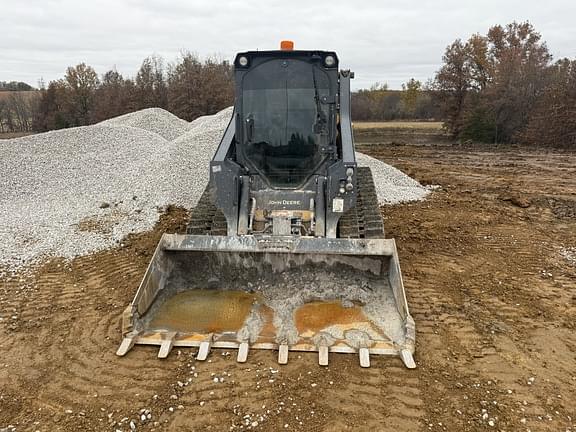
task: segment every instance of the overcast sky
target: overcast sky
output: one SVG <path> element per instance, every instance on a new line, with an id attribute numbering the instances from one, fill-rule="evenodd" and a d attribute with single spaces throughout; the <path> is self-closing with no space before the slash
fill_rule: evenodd
<path id="1" fill-rule="evenodd" d="M 519 1 L 493 0 L 472 1 L 462 0 L 408 1 L 268 0 L 201 1 L 191 0 L 0 0 L 0 81 L 24 81 L 35 86 L 40 78 L 48 81 L 62 77 L 67 66 L 84 62 L 94 67 L 100 74 L 115 66 L 124 75 L 133 76 L 145 56 L 155 53 L 170 61 L 174 60 L 183 49 L 205 56 L 215 54 L 231 60 L 237 51 L 253 49 L 276 49 L 282 39 L 293 39 L 296 49 L 319 49 L 334 50 L 338 53 L 342 67 L 356 72 L 355 88 L 367 87 L 375 81 L 386 82 L 394 89 L 412 77 L 426 82 L 439 67 L 445 47 L 456 38 L 466 38 L 477 32 L 485 34 L 490 25 L 529 20 L 543 36 L 555 57 L 576 57 L 576 0 Z"/>

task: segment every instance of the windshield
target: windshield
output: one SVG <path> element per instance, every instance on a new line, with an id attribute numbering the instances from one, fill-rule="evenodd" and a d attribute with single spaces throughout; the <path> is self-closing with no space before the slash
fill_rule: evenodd
<path id="1" fill-rule="evenodd" d="M 329 116 L 328 105 L 320 102 L 320 97 L 329 95 L 329 80 L 327 75 L 321 68 L 300 60 L 277 59 L 261 64 L 246 74 L 242 83 L 242 113 L 244 133 L 244 155 L 260 172 L 266 176 L 271 185 L 281 187 L 296 187 L 309 176 L 324 157 L 321 147 L 328 145 L 329 135 Z"/>

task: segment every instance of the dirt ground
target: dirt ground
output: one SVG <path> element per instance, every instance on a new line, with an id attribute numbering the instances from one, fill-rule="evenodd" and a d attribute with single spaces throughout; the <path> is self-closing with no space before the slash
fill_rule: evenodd
<path id="1" fill-rule="evenodd" d="M 355 121 L 353 125 L 355 130 L 372 129 L 414 129 L 419 130 L 428 129 L 437 131 L 442 129 L 443 125 L 443 122 L 431 121 L 384 121 L 380 122 L 360 121 Z"/>
<path id="2" fill-rule="evenodd" d="M 440 185 L 425 202 L 383 208 L 387 235 L 397 240 L 410 308 L 417 325 L 417 370 L 406 370 L 398 358 L 372 356 L 372 368 L 362 370 L 355 355 L 330 355 L 330 367 L 318 367 L 316 355 L 291 353 L 289 365 L 278 366 L 275 351 L 250 352 L 247 364 L 237 364 L 233 353 L 215 349 L 206 363 L 194 361 L 195 349 L 173 350 L 168 360 L 157 360 L 157 348 L 137 346 L 124 358 L 114 356 L 120 340 L 119 321 L 122 310 L 132 298 L 161 232 L 182 230 L 187 215 L 182 210 L 170 209 L 154 232 L 131 236 L 118 248 L 66 262 L 53 261 L 27 275 L 4 276 L 0 281 L 0 431 L 12 424 L 17 431 L 127 431 L 132 420 L 136 430 L 206 431 L 252 430 L 269 431 L 576 431 L 576 155 L 556 152 L 440 146 L 367 146 L 360 149 L 400 168 L 427 185 Z"/>

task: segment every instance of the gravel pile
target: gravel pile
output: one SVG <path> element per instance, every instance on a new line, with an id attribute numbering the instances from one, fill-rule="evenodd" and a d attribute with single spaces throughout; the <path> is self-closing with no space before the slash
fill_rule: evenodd
<path id="1" fill-rule="evenodd" d="M 357 165 L 371 168 L 380 205 L 395 204 L 421 200 L 431 191 L 418 183 L 418 182 L 392 166 L 359 152 L 356 152 Z"/>
<path id="2" fill-rule="evenodd" d="M 170 191 L 170 203 L 190 208 L 194 206 L 207 185 L 209 172 L 208 167 L 214 153 L 230 120 L 232 109 L 228 108 L 214 115 L 199 118 L 190 123 L 189 130 L 172 142 L 168 149 L 165 168 L 162 170 L 165 175 L 163 182 Z"/>
<path id="3" fill-rule="evenodd" d="M 70 257 L 109 247 L 129 233 L 150 229 L 158 219 L 157 205 L 166 202 L 167 197 L 162 190 L 154 190 L 159 181 L 158 164 L 165 156 L 166 140 L 154 133 L 131 127 L 112 127 L 97 125 L 95 126 L 69 129 L 0 142 L 0 170 L 3 174 L 0 186 L 0 265 L 17 265 L 33 261 L 43 254 Z"/>
<path id="4" fill-rule="evenodd" d="M 208 179 L 208 165 L 233 111 L 229 108 L 211 116 L 203 117 L 189 123 L 161 109 L 152 108 L 125 115 L 91 126 L 56 131 L 9 140 L 0 141 L 0 226 L 0 268 L 7 267 L 15 270 L 25 264 L 33 263 L 45 256 L 58 256 L 69 258 L 114 246 L 127 234 L 151 229 L 158 220 L 159 210 L 171 203 L 192 208 L 204 190 Z M 387 204 L 422 199 L 429 191 L 406 175 L 390 166 L 362 154 L 358 154 L 359 165 L 371 166 L 377 187 L 380 203 Z"/>
<path id="5" fill-rule="evenodd" d="M 209 115 L 198 118 L 189 124 L 189 130 L 200 129 L 219 129 L 223 132 L 230 120 L 233 112 L 233 107 L 229 107 L 213 115 Z"/>
<path id="6" fill-rule="evenodd" d="M 141 129 L 158 134 L 163 138 L 167 140 L 173 140 L 187 131 L 191 124 L 186 121 L 179 118 L 166 110 L 159 108 L 150 108 L 127 114 L 118 117 L 103 121 L 98 125 L 111 126 L 128 126 Z"/>

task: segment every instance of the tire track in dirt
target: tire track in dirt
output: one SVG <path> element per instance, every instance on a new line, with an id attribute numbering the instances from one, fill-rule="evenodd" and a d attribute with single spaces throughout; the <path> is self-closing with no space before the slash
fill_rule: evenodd
<path id="1" fill-rule="evenodd" d="M 391 431 L 395 430 L 418 431 L 424 412 L 424 402 L 421 397 L 420 383 L 417 373 L 405 369 L 399 360 L 388 357 L 373 356 L 371 369 L 360 369 L 357 359 L 347 355 L 332 355 L 328 369 L 317 366 L 317 355 L 312 353 L 291 353 L 291 362 L 286 366 L 277 365 L 275 352 L 264 351 L 251 353 L 247 364 L 236 364 L 233 351 L 229 357 L 222 356 L 222 350 L 214 350 L 209 358 L 212 363 L 192 362 L 193 368 L 179 376 L 179 380 L 187 381 L 187 376 L 193 376 L 192 381 L 183 387 L 175 406 L 180 403 L 184 408 L 177 411 L 169 423 L 171 430 L 202 430 L 218 423 L 216 430 L 239 430 L 257 423 L 257 430 L 270 431 L 282 430 L 287 424 L 289 430 L 310 431 L 343 430 L 348 424 L 354 424 L 354 430 L 365 431 Z M 224 377 L 224 382 L 214 383 L 214 378 Z M 191 415 L 195 419 L 193 428 L 190 421 Z"/>
<path id="2" fill-rule="evenodd" d="M 62 428 L 71 421 L 83 430 L 102 430 L 102 424 L 111 424 L 124 416 L 139 417 L 134 411 L 154 403 L 153 395 L 168 395 L 175 380 L 179 359 L 175 357 L 166 361 L 156 360 L 157 349 L 142 348 L 121 359 L 115 355 L 120 339 L 120 315 L 136 290 L 148 259 L 128 248 L 114 249 L 69 261 L 53 260 L 35 271 L 30 290 L 24 295 L 12 295 L 12 302 L 20 313 L 18 328 L 11 333 L 0 332 L 0 340 L 9 342 L 4 344 L 6 357 L 19 360 L 12 363 L 8 389 L 27 392 L 29 402 L 22 405 L 20 411 L 8 413 L 7 423 L 16 423 L 18 417 L 25 425 L 28 420 L 27 412 L 41 410 L 40 416 L 48 423 L 60 424 Z M 135 237 L 132 241 L 138 248 L 147 243 L 156 244 L 157 233 L 147 233 Z M 13 293 L 19 282 L 3 282 L 2 288 Z M 0 413 L 0 425 L 4 418 Z"/>
<path id="3" fill-rule="evenodd" d="M 105 395 L 109 405 L 121 403 L 131 382 L 139 382 L 136 392 L 149 396 L 165 381 L 167 372 L 159 362 L 150 362 L 149 351 L 144 355 L 132 355 L 129 361 L 115 357 L 114 352 L 119 339 L 119 317 L 122 307 L 109 293 L 125 285 L 137 286 L 137 280 L 140 274 L 139 269 L 134 266 L 130 257 L 118 254 L 109 253 L 101 258 L 98 266 L 86 265 L 75 266 L 74 273 L 66 270 L 55 270 L 43 275 L 36 282 L 38 290 L 32 301 L 22 304 L 22 318 L 29 322 L 39 321 L 39 328 L 48 327 L 53 330 L 44 341 L 37 339 L 38 344 L 45 345 L 47 361 L 42 368 L 50 372 L 50 378 L 39 391 L 39 400 L 52 403 L 56 400 L 61 407 L 74 407 L 89 395 L 98 394 Z M 51 370 L 51 364 L 62 364 L 57 370 Z M 34 350 L 36 343 L 28 343 L 28 349 Z M 147 380 L 139 380 L 144 375 Z"/>
<path id="4" fill-rule="evenodd" d="M 338 377 L 342 380 L 333 388 L 328 388 L 324 395 L 325 401 L 337 416 L 327 423 L 326 430 L 340 430 L 347 424 L 345 419 L 350 419 L 351 423 L 355 424 L 355 430 L 362 431 L 371 431 L 375 430 L 388 431 L 396 430 L 415 431 L 419 429 L 419 422 L 423 415 L 423 404 L 419 387 L 420 383 L 416 373 L 404 369 L 396 359 L 373 356 L 371 369 L 360 369 L 349 376 Z M 360 368 L 357 364 L 350 366 Z"/>
<path id="5" fill-rule="evenodd" d="M 416 323 L 417 333 L 417 349 L 420 344 L 428 350 L 432 349 L 440 355 L 450 356 L 457 351 L 461 351 L 472 354 L 485 348 L 486 342 L 472 322 L 467 321 L 468 308 L 475 308 L 467 297 L 465 290 L 467 278 L 477 270 L 482 264 L 465 256 L 456 256 L 435 249 L 433 254 L 410 259 L 409 274 L 406 278 L 407 292 L 410 307 Z M 448 349 L 440 333 L 448 333 L 455 344 Z M 446 290 L 452 287 L 457 287 L 454 291 Z"/>
<path id="6" fill-rule="evenodd" d="M 421 423 L 425 415 L 424 404 L 420 388 L 422 384 L 418 374 L 415 374 L 401 366 L 390 366 L 379 372 L 388 378 L 381 389 L 383 402 L 381 405 L 386 406 L 390 413 L 384 419 L 380 419 L 380 423 L 385 430 L 396 431 L 394 430 L 416 431 L 420 429 Z M 373 426 L 378 427 L 378 418 L 376 418 Z"/>
<path id="7" fill-rule="evenodd" d="M 461 234 L 475 237 L 477 242 L 463 252 L 452 246 L 447 253 L 430 244 L 435 253 L 433 258 L 424 254 L 402 261 L 406 274 L 409 303 L 417 325 L 417 343 L 426 346 L 426 351 L 434 351 L 434 355 L 422 354 L 419 359 L 424 362 L 432 356 L 437 366 L 447 371 L 456 368 L 449 374 L 457 376 L 470 401 L 474 401 L 468 408 L 468 412 L 476 413 L 480 425 L 482 408 L 488 416 L 496 416 L 496 421 L 508 425 L 513 412 L 534 430 L 556 430 L 564 425 L 569 428 L 566 405 L 542 396 L 527 380 L 541 368 L 530 356 L 527 346 L 533 330 L 535 317 L 556 307 L 560 298 L 567 299 L 566 293 L 559 293 L 564 287 L 557 278 L 555 288 L 550 284 L 543 288 L 540 269 L 547 268 L 546 250 L 541 247 L 550 241 L 538 232 L 527 239 L 510 237 L 507 227 L 492 226 L 488 227 L 476 226 L 474 232 Z M 449 396 L 445 398 L 464 411 L 462 401 Z M 561 368 L 553 372 L 569 378 L 571 374 Z M 554 422 L 542 429 L 542 419 L 548 422 L 551 413 Z M 534 298 L 545 299 L 545 303 L 534 308 Z M 493 396 L 479 394 L 479 389 L 487 387 Z M 442 419 L 442 424 L 449 425 L 459 416 L 452 414 L 452 420 Z M 489 260 L 485 257 L 486 251 L 501 259 Z M 517 422 L 512 430 L 519 430 L 523 423 Z M 429 287 L 440 287 L 442 294 Z M 494 399 L 494 405 L 489 406 L 490 398 Z M 546 391 L 557 392 L 557 387 Z M 437 362 L 444 356 L 446 361 Z M 438 400 L 439 392 L 433 399 Z"/>
<path id="8" fill-rule="evenodd" d="M 443 314 L 438 315 L 439 320 L 457 341 L 446 335 L 453 349 L 459 345 L 463 347 L 465 356 L 472 356 L 472 361 L 456 367 L 460 375 L 470 377 L 475 385 L 484 386 L 488 383 L 493 383 L 489 387 L 497 407 L 504 403 L 504 407 L 495 410 L 483 405 L 492 416 L 503 410 L 518 411 L 528 424 L 535 426 L 530 419 L 546 418 L 550 412 L 550 402 L 543 399 L 528 380 L 537 373 L 540 368 L 527 353 L 530 336 L 534 327 L 534 317 L 542 307 L 535 308 L 532 301 L 535 295 L 538 299 L 543 297 L 537 270 L 544 264 L 541 256 L 536 256 L 530 243 L 521 241 L 505 242 L 501 236 L 493 236 L 480 246 L 498 254 L 502 244 L 508 244 L 506 250 L 507 262 L 503 262 L 501 267 L 490 265 L 483 267 L 470 268 L 470 276 L 467 282 L 470 297 L 482 300 L 481 307 L 464 308 L 471 314 L 453 312 L 449 315 Z M 517 260 L 525 267 L 533 270 L 524 274 L 520 277 L 510 281 L 510 275 L 519 274 L 515 267 Z M 495 288 L 505 284 L 505 289 L 514 293 L 502 297 Z M 470 341 L 470 336 L 476 339 L 477 348 L 472 344 L 462 344 L 466 340 Z M 473 259 L 474 255 L 470 254 L 468 259 Z M 477 279 L 482 283 L 473 283 Z M 466 335 L 461 331 L 466 328 Z M 559 425 L 555 424 L 550 431 Z M 484 397 L 490 401 L 490 396 Z"/>
<path id="9" fill-rule="evenodd" d="M 573 425 L 567 416 L 576 411 L 566 388 L 576 388 L 573 369 L 576 352 L 571 342 L 573 332 L 558 327 L 574 328 L 571 318 L 574 313 L 573 289 L 576 285 L 570 271 L 558 266 L 556 245 L 559 235 L 564 245 L 574 241 L 573 229 L 563 221 L 561 226 L 549 209 L 534 205 L 526 209 L 520 209 L 500 200 L 498 190 L 480 195 L 469 189 L 471 183 L 489 182 L 496 186 L 500 180 L 494 178 L 493 167 L 489 165 L 479 170 L 479 163 L 467 163 L 466 170 L 450 170 L 452 188 L 462 180 L 471 198 L 468 206 L 479 207 L 477 211 L 466 212 L 464 208 L 465 195 L 447 204 L 458 209 L 457 218 L 466 220 L 467 225 L 453 236 L 467 248 L 462 252 L 448 243 L 435 242 L 425 247 L 439 251 L 437 267 L 448 272 L 445 276 L 438 275 L 434 268 L 417 261 L 409 264 L 417 270 L 405 278 L 417 278 L 424 285 L 440 284 L 446 302 L 454 303 L 454 308 L 434 308 L 438 324 L 423 325 L 424 316 L 419 316 L 417 296 L 409 295 L 417 326 L 419 343 L 426 344 L 427 349 L 435 349 L 433 332 L 441 333 L 444 343 L 448 342 L 451 350 L 457 351 L 446 365 L 455 368 L 455 375 L 468 395 L 476 393 L 482 388 L 489 388 L 473 408 L 480 426 L 488 427 L 480 420 L 482 408 L 499 417 L 496 423 L 511 430 L 567 430 Z M 538 179 L 537 185 L 546 193 L 573 191 L 574 182 L 559 181 L 557 171 L 549 170 L 549 178 Z M 514 169 L 514 181 L 504 187 L 525 191 L 534 181 L 533 163 L 522 163 L 522 176 Z M 419 207 L 416 222 L 427 227 L 446 230 L 458 224 L 450 212 L 442 212 L 446 220 L 431 221 Z M 446 261 L 449 256 L 460 260 L 460 251 L 466 258 L 455 266 Z M 410 233 L 409 243 L 422 240 L 420 233 Z M 480 350 L 472 349 L 476 343 L 460 344 L 472 338 L 479 343 Z M 466 278 L 459 279 L 456 275 L 463 267 Z M 446 166 L 453 167 L 453 160 L 447 157 Z M 453 400 L 453 405 L 460 406 L 462 400 Z M 535 195 L 534 202 L 539 203 L 537 193 L 529 192 Z M 470 176 L 468 170 L 476 172 L 477 176 Z M 497 405 L 489 406 L 492 397 Z M 439 351 L 435 361 L 445 353 Z M 421 247 L 418 261 L 422 261 Z"/>
<path id="10" fill-rule="evenodd" d="M 183 382 L 189 381 L 178 400 L 185 408 L 185 415 L 174 416 L 170 423 L 170 428 L 177 430 L 203 430 L 215 426 L 215 419 L 218 419 L 218 430 L 226 430 L 249 426 L 254 422 L 264 426 L 275 416 L 278 406 L 275 402 L 274 384 L 269 382 L 270 379 L 274 381 L 278 378 L 279 370 L 275 369 L 275 374 L 270 373 L 270 367 L 266 367 L 263 362 L 257 362 L 258 354 L 252 353 L 248 362 L 244 364 L 238 364 L 235 360 L 236 351 L 213 350 L 209 358 L 210 363 L 200 362 L 192 362 L 187 374 L 181 375 Z M 195 418 L 194 427 L 190 426 L 189 419 L 191 415 Z"/>
<path id="11" fill-rule="evenodd" d="M 559 298 L 546 282 L 542 281 L 539 269 L 546 268 L 546 259 L 541 255 L 545 251 L 532 245 L 544 240 L 533 239 L 534 243 L 521 240 L 509 243 L 506 255 L 510 258 L 499 268 L 487 268 L 483 277 L 488 282 L 483 285 L 471 284 L 471 295 L 482 299 L 482 308 L 474 308 L 472 317 L 476 319 L 474 326 L 488 336 L 490 346 L 473 355 L 474 359 L 465 365 L 457 365 L 460 374 L 471 374 L 480 383 L 493 383 L 491 390 L 499 405 L 499 411 L 508 416 L 513 412 L 523 421 L 514 423 L 514 428 L 526 428 L 534 430 L 558 430 L 563 427 L 569 427 L 568 412 L 563 405 L 544 395 L 548 392 L 559 393 L 558 388 L 546 387 L 545 391 L 534 384 L 534 380 L 548 381 L 550 375 L 534 355 L 537 346 L 532 341 L 534 332 L 537 328 L 548 327 L 547 333 L 555 327 L 553 310 Z M 570 368 L 565 369 L 554 367 L 554 376 L 564 376 L 566 381 L 571 378 Z M 560 347 L 561 343 L 557 341 L 549 346 Z M 573 351 L 567 358 L 574 359 Z M 543 421 L 552 422 L 547 425 L 542 424 Z M 548 355 L 544 352 L 541 359 Z M 467 320 L 465 316 L 458 320 Z M 499 293 L 504 290 L 504 295 Z"/>

